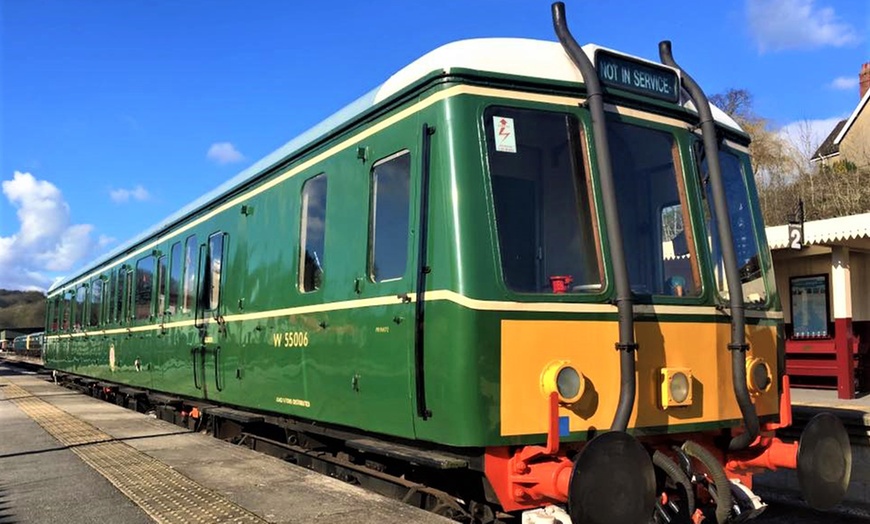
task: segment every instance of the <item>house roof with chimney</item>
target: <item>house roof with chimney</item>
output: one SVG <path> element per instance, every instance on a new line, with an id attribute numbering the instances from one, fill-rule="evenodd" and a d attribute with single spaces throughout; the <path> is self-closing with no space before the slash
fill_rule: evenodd
<path id="1" fill-rule="evenodd" d="M 838 122 L 833 129 L 821 144 L 811 158 L 812 161 L 816 161 L 829 158 L 839 154 L 839 143 L 834 142 L 847 121 L 847 119 L 843 119 Z"/>
<path id="2" fill-rule="evenodd" d="M 870 90 L 867 90 L 863 95 L 860 102 L 847 120 L 845 124 L 835 138 L 834 142 L 837 146 L 848 132 L 851 127 L 868 104 L 870 100 Z"/>
<path id="3" fill-rule="evenodd" d="M 810 161 L 821 161 L 839 155 L 839 146 L 842 141 L 861 114 L 870 103 L 870 62 L 863 64 L 859 76 L 860 101 L 848 118 L 838 122 L 813 155 Z"/>

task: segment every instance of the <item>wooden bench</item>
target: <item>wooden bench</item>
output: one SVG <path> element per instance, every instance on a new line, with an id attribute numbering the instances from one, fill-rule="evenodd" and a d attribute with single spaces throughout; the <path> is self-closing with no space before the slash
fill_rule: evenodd
<path id="1" fill-rule="evenodd" d="M 863 377 L 865 355 L 859 339 L 853 336 L 847 338 L 845 342 L 847 350 L 843 356 L 838 355 L 836 338 L 814 339 L 788 339 L 785 344 L 786 354 L 786 372 L 792 379 L 792 384 L 799 386 L 827 388 L 837 388 L 839 398 L 855 398 L 856 376 Z"/>

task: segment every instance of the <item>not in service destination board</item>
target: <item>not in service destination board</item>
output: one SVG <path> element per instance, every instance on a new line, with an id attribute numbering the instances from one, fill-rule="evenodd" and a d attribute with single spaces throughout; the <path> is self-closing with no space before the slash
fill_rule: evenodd
<path id="1" fill-rule="evenodd" d="M 608 86 L 676 103 L 679 99 L 679 86 L 676 72 L 666 67 L 657 67 L 598 49 L 595 56 L 598 75 L 602 83 Z"/>

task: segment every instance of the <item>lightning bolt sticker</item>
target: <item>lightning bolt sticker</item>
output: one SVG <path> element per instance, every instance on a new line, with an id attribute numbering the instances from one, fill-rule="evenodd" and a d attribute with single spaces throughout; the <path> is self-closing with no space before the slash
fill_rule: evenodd
<path id="1" fill-rule="evenodd" d="M 494 138 L 496 149 L 498 152 L 517 153 L 516 142 L 516 138 L 514 120 L 506 117 L 494 116 L 493 119 Z"/>

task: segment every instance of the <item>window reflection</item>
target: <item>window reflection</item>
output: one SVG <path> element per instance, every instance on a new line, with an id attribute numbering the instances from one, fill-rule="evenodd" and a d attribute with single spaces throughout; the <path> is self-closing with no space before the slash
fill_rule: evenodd
<path id="1" fill-rule="evenodd" d="M 743 290 L 744 302 L 748 304 L 763 304 L 766 300 L 766 291 L 760 263 L 759 251 L 747 189 L 739 158 L 735 154 L 725 151 L 720 151 L 719 156 L 726 199 L 740 278 Z M 701 162 L 702 177 L 704 181 L 707 207 L 709 244 L 713 255 L 715 279 L 720 296 L 727 301 L 729 294 L 715 212 L 712 203 L 712 188 L 710 183 L 706 159 Z"/>
<path id="2" fill-rule="evenodd" d="M 300 234 L 299 286 L 302 291 L 309 292 L 321 288 L 324 270 L 325 234 L 326 230 L 325 226 L 327 197 L 327 174 L 319 174 L 305 182 L 302 191 L 302 208 Z"/>

